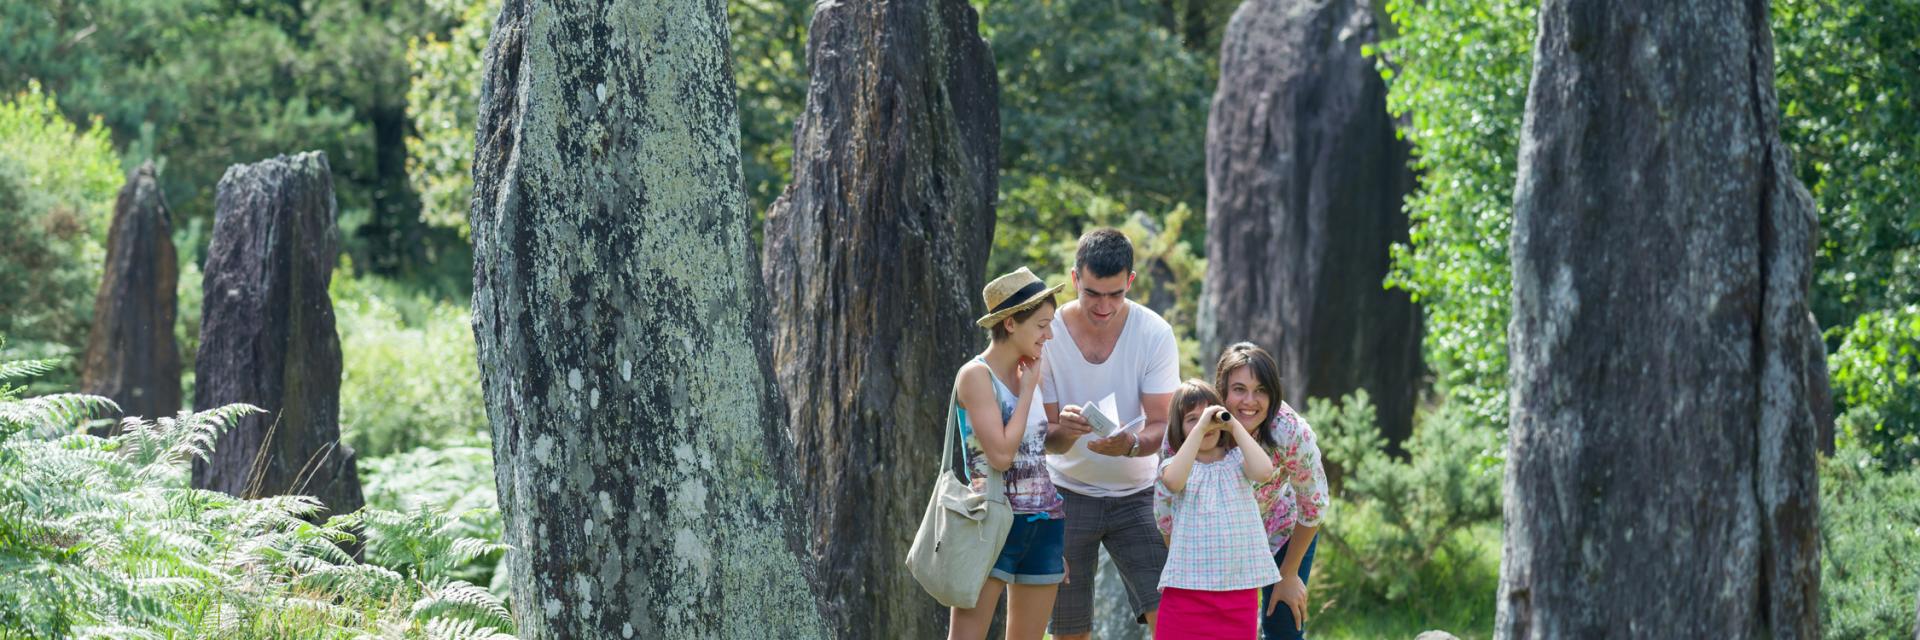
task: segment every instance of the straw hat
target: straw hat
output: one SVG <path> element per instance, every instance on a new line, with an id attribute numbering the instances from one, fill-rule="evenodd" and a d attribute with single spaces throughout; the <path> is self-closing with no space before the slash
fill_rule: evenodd
<path id="1" fill-rule="evenodd" d="M 1042 280 L 1023 266 L 1014 272 L 998 277 L 987 284 L 983 290 L 983 298 L 990 313 L 976 321 L 979 327 L 990 328 L 1006 317 L 1032 307 L 1049 298 L 1065 287 L 1065 283 L 1048 288 Z"/>

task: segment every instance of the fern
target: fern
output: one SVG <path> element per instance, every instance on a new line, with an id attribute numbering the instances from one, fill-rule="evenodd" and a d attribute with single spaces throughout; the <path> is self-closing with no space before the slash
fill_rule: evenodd
<path id="1" fill-rule="evenodd" d="M 84 422 L 118 409 L 107 399 L 71 393 L 19 399 L 22 388 L 8 383 L 52 371 L 57 362 L 0 362 L 0 630 L 30 637 L 169 638 L 330 638 L 387 637 L 512 638 L 513 620 L 498 597 L 454 576 L 480 562 L 496 561 L 506 547 L 469 534 L 499 530 L 476 525 L 498 514 L 483 508 L 453 516 L 436 507 L 416 507 L 404 512 L 368 509 L 314 524 L 322 505 L 308 496 L 282 496 L 251 500 L 188 487 L 188 464 L 209 454 L 221 434 L 258 408 L 240 404 L 152 420 L 122 420 L 118 435 L 104 439 L 83 433 Z M 365 535 L 371 562 L 361 563 L 342 549 Z"/>

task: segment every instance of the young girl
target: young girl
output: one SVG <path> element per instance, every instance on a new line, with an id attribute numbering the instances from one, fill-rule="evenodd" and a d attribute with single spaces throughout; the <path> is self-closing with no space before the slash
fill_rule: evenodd
<path id="1" fill-rule="evenodd" d="M 1273 464 L 1243 423 L 1223 406 L 1218 393 L 1204 381 L 1188 380 L 1177 389 L 1171 403 L 1171 414 L 1179 417 L 1180 425 L 1169 430 L 1169 444 L 1176 453 L 1162 460 L 1156 493 L 1168 496 L 1173 510 L 1168 557 L 1160 578 L 1161 600 L 1156 638 L 1230 638 L 1240 640 L 1253 637 L 1258 631 L 1260 613 L 1258 589 L 1280 581 L 1280 575 L 1267 552 L 1266 533 L 1253 487 L 1273 475 Z"/>
<path id="2" fill-rule="evenodd" d="M 1047 422 L 1038 388 L 1042 347 L 1051 337 L 1055 293 L 1065 285 L 1049 288 L 1025 267 L 989 282 L 983 293 L 989 313 L 976 322 L 991 331 L 992 340 L 986 351 L 962 367 L 956 377 L 958 425 L 966 458 L 963 467 L 976 490 L 983 488 L 989 473 L 1004 473 L 1006 494 L 1015 517 L 1006 540 L 973 609 L 950 609 L 950 640 L 985 638 L 1003 590 L 1009 591 L 1006 637 L 1012 640 L 1040 639 L 1050 618 L 1058 586 L 1064 578 L 1064 505 L 1045 468 L 1044 443 Z"/>

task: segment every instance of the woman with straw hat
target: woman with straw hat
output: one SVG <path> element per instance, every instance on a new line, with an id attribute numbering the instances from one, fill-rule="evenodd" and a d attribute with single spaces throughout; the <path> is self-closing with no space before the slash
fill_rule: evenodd
<path id="1" fill-rule="evenodd" d="M 1063 503 L 1046 470 L 1044 444 L 1047 422 L 1038 388 L 1043 344 L 1051 338 L 1056 294 L 1065 284 L 1049 287 L 1028 269 L 1023 268 L 990 281 L 982 291 L 988 313 L 976 322 L 991 333 L 989 348 L 960 368 L 955 380 L 958 423 L 966 463 L 961 465 L 978 491 L 989 473 L 1004 473 L 1006 496 L 1014 514 L 1013 526 L 973 609 L 951 609 L 950 639 L 984 639 L 1003 591 L 1008 591 L 1007 639 L 1040 639 L 1050 618 L 1059 583 L 1065 578 Z"/>

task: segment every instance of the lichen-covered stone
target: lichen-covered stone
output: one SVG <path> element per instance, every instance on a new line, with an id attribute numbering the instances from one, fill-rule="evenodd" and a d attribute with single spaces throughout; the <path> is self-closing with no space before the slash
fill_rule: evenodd
<path id="1" fill-rule="evenodd" d="M 1400 204 L 1413 185 L 1407 144 L 1397 138 L 1385 105 L 1385 88 L 1373 61 L 1361 49 L 1378 38 L 1375 15 L 1366 0 L 1340 0 L 1312 3 L 1277 0 L 1246 0 L 1234 14 L 1222 40 L 1219 85 L 1212 103 L 1207 135 L 1208 262 L 1199 327 L 1206 367 L 1227 343 L 1249 340 L 1271 351 L 1281 367 L 1282 397 L 1299 409 L 1307 397 L 1334 398 L 1365 388 L 1376 405 L 1381 433 L 1396 444 L 1410 433 L 1415 399 L 1421 383 L 1421 315 L 1404 290 L 1383 288 L 1392 243 L 1408 241 L 1408 220 Z"/>
<path id="2" fill-rule="evenodd" d="M 154 165 L 148 161 L 132 173 L 118 196 L 108 242 L 105 274 L 96 298 L 92 328 L 84 361 L 82 388 L 85 392 L 110 398 L 119 405 L 124 415 L 150 418 L 171 417 L 181 409 L 181 362 L 174 331 L 178 261 L 171 235 L 171 214 L 157 180 Z M 106 436 L 107 428 L 95 433 Z"/>
<path id="3" fill-rule="evenodd" d="M 505 1 L 486 52 L 477 123 L 471 222 L 475 247 L 474 327 L 493 444 L 518 632 L 527 638 L 820 638 L 828 635 L 820 621 L 789 461 L 793 445 L 770 366 L 766 307 L 741 187 L 737 120 L 724 4 L 718 0 L 559 2 Z"/>
<path id="4" fill-rule="evenodd" d="M 1549 0 L 1539 9 L 1540 30 L 1521 146 L 1513 234 L 1512 401 L 1503 559 L 1496 629 L 1500 638 L 1623 637 L 1817 638 L 1818 634 L 1816 422 L 1810 368 L 1825 366 L 1805 342 L 1819 339 L 1806 310 L 1816 225 L 1812 201 L 1790 171 L 1773 92 L 1773 53 L 1765 3 L 1706 0 L 1691 3 Z"/>
<path id="5" fill-rule="evenodd" d="M 339 441 L 339 387 L 342 361 L 328 286 L 337 258 L 336 206 L 328 162 L 322 152 L 310 152 L 230 167 L 217 187 L 215 224 L 204 269 L 200 347 L 197 353 L 194 406 L 203 410 L 234 403 L 248 403 L 268 411 L 242 420 L 219 438 L 210 457 L 193 464 L 193 486 L 249 497 L 298 494 L 317 497 L 335 515 L 357 510 L 364 504 L 352 449 Z"/>
<path id="6" fill-rule="evenodd" d="M 809 31 L 810 89 L 794 135 L 794 180 L 766 215 L 764 278 L 772 305 L 773 362 L 786 397 L 804 509 L 812 515 L 812 553 L 830 626 L 839 638 L 924 638 L 943 634 L 948 612 L 923 592 L 902 565 L 935 472 L 953 373 L 984 344 L 984 332 L 973 325 L 993 230 L 999 136 L 997 82 L 990 50 L 977 32 L 978 16 L 965 0 L 862 0 L 819 5 Z"/>

